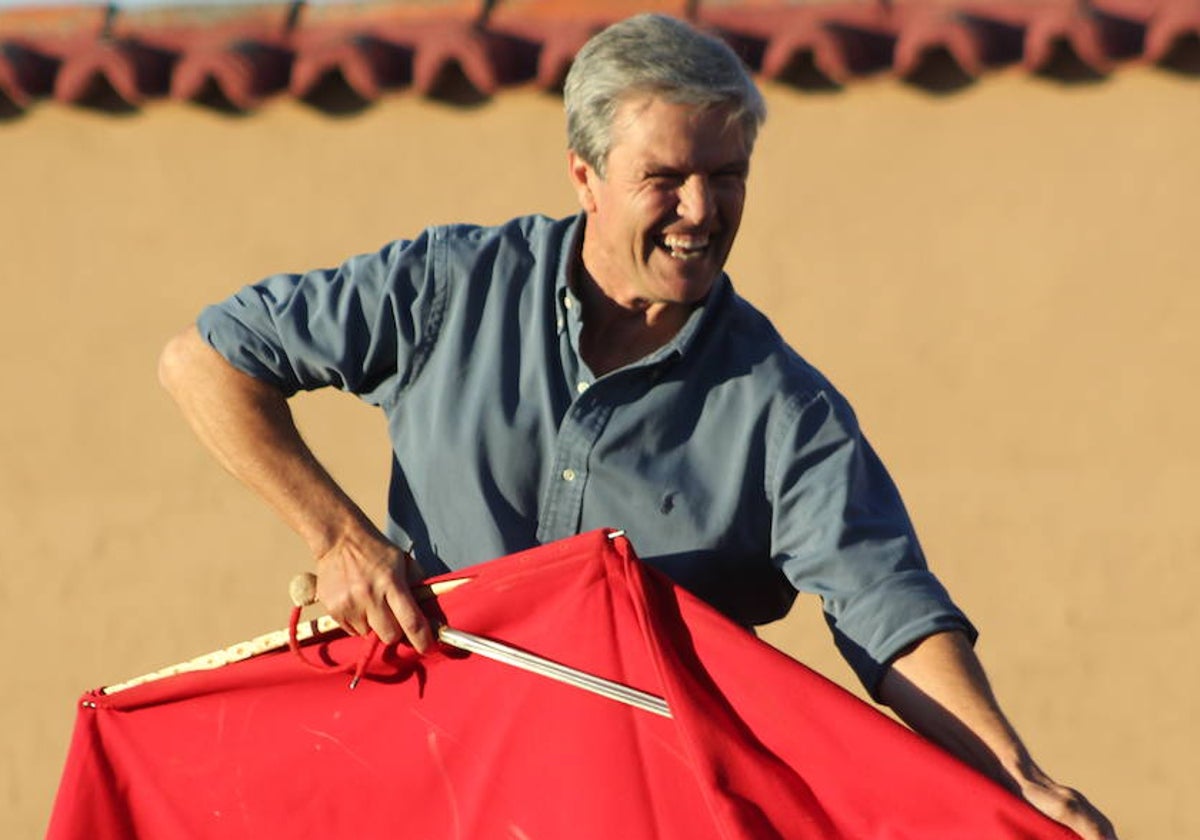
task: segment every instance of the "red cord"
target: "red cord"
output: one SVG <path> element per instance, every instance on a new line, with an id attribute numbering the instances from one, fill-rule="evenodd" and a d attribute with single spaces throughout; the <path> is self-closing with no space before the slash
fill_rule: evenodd
<path id="1" fill-rule="evenodd" d="M 291 611 L 288 627 L 288 645 L 292 652 L 306 665 L 312 669 L 328 673 L 333 672 L 353 673 L 349 688 L 355 689 L 364 675 L 367 667 L 378 651 L 380 644 L 378 636 L 372 631 L 366 637 L 369 643 L 355 664 L 328 664 L 312 660 L 305 655 L 298 639 L 298 628 L 303 607 L 295 606 Z"/>
<path id="2" fill-rule="evenodd" d="M 370 642 L 365 652 L 360 658 L 354 668 L 354 672 L 349 687 L 351 690 L 355 689 L 361 680 L 369 663 L 374 657 L 380 645 L 380 641 L 377 635 L 372 631 L 369 635 Z"/>

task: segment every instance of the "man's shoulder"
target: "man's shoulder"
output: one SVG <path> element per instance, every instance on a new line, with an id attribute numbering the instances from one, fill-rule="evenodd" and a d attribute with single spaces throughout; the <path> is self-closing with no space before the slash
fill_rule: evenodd
<path id="1" fill-rule="evenodd" d="M 826 377 L 788 342 L 768 316 L 730 287 L 721 328 L 722 352 L 732 359 L 738 359 L 747 368 L 747 374 L 785 393 L 795 396 L 836 391 Z"/>
<path id="2" fill-rule="evenodd" d="M 531 247 L 560 242 L 570 234 L 577 222 L 577 216 L 556 218 L 543 214 L 527 214 L 496 224 L 457 222 L 431 226 L 426 231 L 431 237 L 453 243 L 462 243 L 466 245 L 479 245 L 492 242 L 514 244 L 524 243 Z"/>

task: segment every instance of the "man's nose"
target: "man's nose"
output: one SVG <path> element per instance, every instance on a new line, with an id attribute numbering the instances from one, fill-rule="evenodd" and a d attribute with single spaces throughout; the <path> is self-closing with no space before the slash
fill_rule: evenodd
<path id="1" fill-rule="evenodd" d="M 700 225 L 708 221 L 715 212 L 715 206 L 711 187 L 706 176 L 699 174 L 692 174 L 686 179 L 679 189 L 678 198 L 678 214 L 681 219 L 690 224 Z"/>

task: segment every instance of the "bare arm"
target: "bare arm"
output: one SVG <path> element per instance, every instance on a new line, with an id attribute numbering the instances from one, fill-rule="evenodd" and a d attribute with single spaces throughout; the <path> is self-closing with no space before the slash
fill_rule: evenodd
<path id="1" fill-rule="evenodd" d="M 169 341 L 159 362 L 159 377 L 202 442 L 228 470 L 268 502 L 304 540 L 316 558 L 319 598 L 347 631 L 362 634 L 373 629 L 385 644 L 406 636 L 417 650 L 424 652 L 433 644 L 428 622 L 409 592 L 408 578 L 420 576 L 411 558 L 387 540 L 319 463 L 298 433 L 285 397 L 278 390 L 237 370 L 202 339 L 194 326 Z"/>
<path id="2" fill-rule="evenodd" d="M 1087 840 L 1115 840 L 1116 835 L 1110 822 L 1078 792 L 1055 782 L 1037 766 L 1019 737 L 998 706 L 982 666 L 964 634 L 953 632 L 929 636 L 894 661 L 880 684 L 880 696 L 909 726 L 968 764 L 1018 794 L 1048 816 L 1068 826 Z"/>

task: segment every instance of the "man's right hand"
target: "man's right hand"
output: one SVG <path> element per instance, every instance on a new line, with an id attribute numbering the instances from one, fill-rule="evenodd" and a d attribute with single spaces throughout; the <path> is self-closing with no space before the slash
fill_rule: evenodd
<path id="1" fill-rule="evenodd" d="M 330 614 L 348 632 L 361 636 L 373 631 L 383 643 L 389 645 L 406 638 L 420 654 L 432 649 L 434 638 L 430 623 L 411 592 L 410 583 L 420 580 L 422 572 L 414 559 L 381 536 L 361 534 L 354 537 L 344 536 L 317 559 L 317 595 Z"/>

